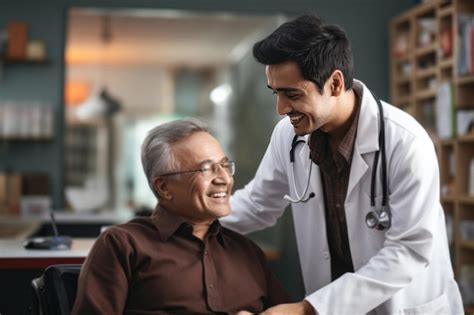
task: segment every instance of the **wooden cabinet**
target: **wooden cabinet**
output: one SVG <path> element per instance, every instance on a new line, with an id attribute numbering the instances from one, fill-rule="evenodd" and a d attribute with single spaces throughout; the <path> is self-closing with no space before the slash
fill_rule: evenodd
<path id="1" fill-rule="evenodd" d="M 465 275 L 464 269 L 467 265 L 473 271 L 470 277 L 474 277 L 474 184 L 469 171 L 474 169 L 474 135 L 471 128 L 474 124 L 470 124 L 456 119 L 460 112 L 471 112 L 471 123 L 474 122 L 474 0 L 453 0 L 449 1 L 431 0 L 422 3 L 394 18 L 390 23 L 390 95 L 392 104 L 405 110 L 414 116 L 430 134 L 437 147 L 440 168 L 441 200 L 447 218 L 448 234 L 455 273 L 458 281 L 462 282 Z M 452 131 L 447 134 L 440 131 L 439 122 L 445 118 L 445 126 L 450 125 Z M 467 237 L 464 228 L 468 222 L 472 222 L 473 240 Z M 448 97 L 444 97 L 440 92 L 442 85 L 447 86 L 450 92 Z M 466 311 L 470 313 L 474 308 L 466 305 Z M 464 304 L 472 304 L 473 301 L 466 299 Z"/>

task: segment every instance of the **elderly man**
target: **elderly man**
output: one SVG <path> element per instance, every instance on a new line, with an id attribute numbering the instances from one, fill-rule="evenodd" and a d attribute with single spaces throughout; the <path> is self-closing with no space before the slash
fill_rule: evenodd
<path id="1" fill-rule="evenodd" d="M 257 314 L 270 306 L 289 301 L 287 295 L 268 268 L 263 252 L 252 242 L 239 234 L 222 227 L 217 219 L 230 213 L 229 197 L 231 193 L 235 165 L 224 153 L 218 142 L 199 121 L 192 119 L 171 122 L 157 127 L 150 131 L 142 146 L 142 164 L 151 189 L 159 200 L 159 204 L 151 217 L 135 219 L 127 223 L 109 228 L 97 239 L 81 271 L 77 296 L 72 314 L 196 314 L 249 312 Z"/>

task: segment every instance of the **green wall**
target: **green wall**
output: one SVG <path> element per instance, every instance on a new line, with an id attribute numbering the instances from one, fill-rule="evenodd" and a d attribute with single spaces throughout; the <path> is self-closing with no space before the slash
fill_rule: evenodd
<path id="1" fill-rule="evenodd" d="M 33 141 L 9 142 L 0 140 L 0 171 L 37 172 L 43 172 L 49 174 L 52 181 L 52 188 L 54 207 L 61 207 L 62 201 L 63 139 L 62 135 L 63 125 L 62 89 L 63 73 L 64 19 L 64 4 L 60 1 L 21 1 L 0 1 L 0 28 L 4 28 L 9 20 L 20 20 L 28 22 L 28 33 L 29 37 L 43 40 L 47 46 L 48 60 L 46 64 L 31 65 L 25 64 L 5 64 L 1 70 L 0 89 L 0 101 L 38 101 L 48 104 L 52 104 L 54 109 L 54 137 L 52 141 Z"/>

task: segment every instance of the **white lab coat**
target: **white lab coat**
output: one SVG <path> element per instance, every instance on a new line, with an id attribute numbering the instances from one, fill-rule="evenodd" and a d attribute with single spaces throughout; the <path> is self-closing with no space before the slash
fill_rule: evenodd
<path id="1" fill-rule="evenodd" d="M 366 214 L 370 211 L 370 178 L 374 155 L 378 149 L 379 121 L 377 103 L 363 82 L 355 80 L 354 87 L 362 99 L 345 206 L 349 242 L 355 272 L 345 274 L 331 283 L 330 257 L 326 234 L 324 201 L 319 167 L 314 163 L 308 192 L 314 192 L 316 196 L 305 203 L 293 204 L 292 208 L 298 249 L 306 292 L 306 298 L 320 314 L 463 314 L 463 307 L 459 290 L 454 278 L 449 254 L 444 215 L 440 202 L 439 173 L 437 159 L 432 141 L 423 128 L 408 114 L 388 104 L 383 102 L 389 190 L 389 203 L 392 215 L 392 226 L 387 232 L 367 228 L 365 221 Z M 296 150 L 294 166 L 290 162 L 289 153 L 294 132 L 288 118 L 284 118 L 275 127 L 269 145 L 253 180 L 243 189 L 236 192 L 231 199 L 232 214 L 221 220 L 224 225 L 240 232 L 246 233 L 273 225 L 289 203 L 282 198 L 286 193 L 295 198 L 293 182 L 294 171 L 298 193 L 302 192 L 306 184 L 310 163 L 308 146 L 299 144 Z M 377 178 L 376 203 L 380 207 L 382 196 L 379 170 Z"/>

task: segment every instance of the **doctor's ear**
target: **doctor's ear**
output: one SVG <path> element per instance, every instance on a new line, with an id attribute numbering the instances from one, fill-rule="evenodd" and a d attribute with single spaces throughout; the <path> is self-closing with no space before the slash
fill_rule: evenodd
<path id="1" fill-rule="evenodd" d="M 170 189 L 169 184 L 166 179 L 167 178 L 161 177 L 159 176 L 154 179 L 154 186 L 155 192 L 159 195 L 160 199 L 167 200 L 169 200 L 168 201 L 173 199 L 173 195 Z"/>
<path id="2" fill-rule="evenodd" d="M 345 90 L 344 81 L 344 76 L 340 70 L 336 70 L 331 74 L 330 78 L 331 96 L 338 96 Z"/>

